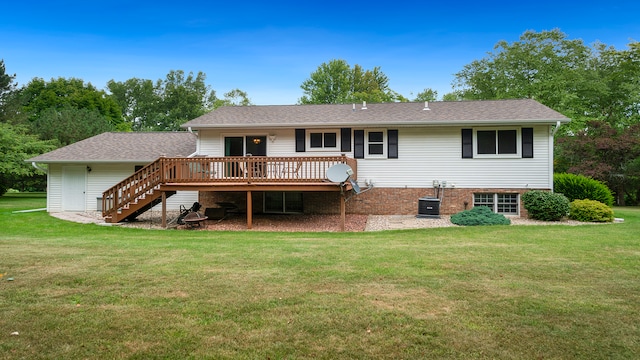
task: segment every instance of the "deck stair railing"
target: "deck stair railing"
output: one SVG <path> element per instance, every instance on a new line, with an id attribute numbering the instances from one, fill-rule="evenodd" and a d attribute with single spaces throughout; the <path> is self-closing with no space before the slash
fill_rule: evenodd
<path id="1" fill-rule="evenodd" d="M 285 157 L 240 156 L 236 157 L 204 157 L 174 158 L 162 157 L 142 168 L 135 173 L 104 192 L 102 213 L 106 221 L 114 223 L 136 216 L 157 204 L 162 194 L 159 187 L 166 184 L 203 187 L 210 184 L 215 191 L 215 185 L 244 184 L 297 184 L 326 182 L 326 170 L 332 166 L 341 163 L 346 163 L 355 171 L 351 178 L 356 178 L 356 160 L 345 156 L 305 157 Z M 175 192 L 166 192 L 167 197 Z"/>

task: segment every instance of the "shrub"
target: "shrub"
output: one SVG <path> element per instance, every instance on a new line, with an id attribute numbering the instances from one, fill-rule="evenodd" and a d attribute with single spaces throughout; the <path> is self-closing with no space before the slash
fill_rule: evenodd
<path id="1" fill-rule="evenodd" d="M 586 199 L 584 200 L 574 200 L 570 205 L 570 218 L 582 222 L 613 222 L 613 210 L 608 206 L 598 201 Z"/>
<path id="2" fill-rule="evenodd" d="M 580 175 L 564 173 L 556 173 L 554 176 L 554 190 L 555 192 L 564 194 L 570 201 L 588 199 L 598 201 L 610 207 L 613 206 L 614 198 L 609 188 L 603 183 L 597 180 Z"/>
<path id="3" fill-rule="evenodd" d="M 484 225 L 508 225 L 512 222 L 503 215 L 494 213 L 492 210 L 485 206 L 476 206 L 474 208 L 460 212 L 451 216 L 451 222 L 457 225 L 469 226 Z"/>
<path id="4" fill-rule="evenodd" d="M 558 221 L 569 214 L 570 204 L 566 196 L 560 194 L 537 190 L 533 190 L 527 192 L 522 195 L 522 200 L 525 208 L 528 212 L 530 218 L 545 221 Z"/>

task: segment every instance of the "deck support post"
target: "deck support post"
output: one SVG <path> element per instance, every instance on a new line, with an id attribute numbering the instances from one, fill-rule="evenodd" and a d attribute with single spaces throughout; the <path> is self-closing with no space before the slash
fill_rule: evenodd
<path id="1" fill-rule="evenodd" d="M 346 229 L 346 200 L 344 195 L 341 190 L 340 199 L 340 204 L 341 224 L 341 230 L 343 233 Z"/>
<path id="2" fill-rule="evenodd" d="M 166 213 L 166 192 L 164 191 L 162 191 L 162 226 L 165 230 L 167 228 Z"/>
<path id="3" fill-rule="evenodd" d="M 247 191 L 247 202 L 246 206 L 247 210 L 247 229 L 252 229 L 252 193 L 251 191 Z"/>

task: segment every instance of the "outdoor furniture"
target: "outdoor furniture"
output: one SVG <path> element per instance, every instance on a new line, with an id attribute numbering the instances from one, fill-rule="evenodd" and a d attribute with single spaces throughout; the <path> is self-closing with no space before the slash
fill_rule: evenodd
<path id="1" fill-rule="evenodd" d="M 183 219 L 184 222 L 187 227 L 191 229 L 194 228 L 198 227 L 202 227 L 203 222 L 207 220 L 209 218 L 206 216 L 200 215 L 199 213 L 195 212 L 190 212 L 190 213 L 186 215 Z"/>
<path id="2" fill-rule="evenodd" d="M 283 164 L 280 176 L 283 178 L 287 179 L 300 178 L 300 170 L 302 165 L 302 161 L 297 161 L 293 162 L 287 162 Z"/>

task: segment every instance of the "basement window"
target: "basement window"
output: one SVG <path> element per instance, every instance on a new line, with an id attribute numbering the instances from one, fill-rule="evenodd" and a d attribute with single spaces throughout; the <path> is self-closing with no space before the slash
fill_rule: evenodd
<path id="1" fill-rule="evenodd" d="M 519 215 L 519 194 L 515 193 L 476 193 L 474 196 L 474 207 L 479 206 L 485 206 L 490 208 L 493 212 L 505 215 Z"/>

